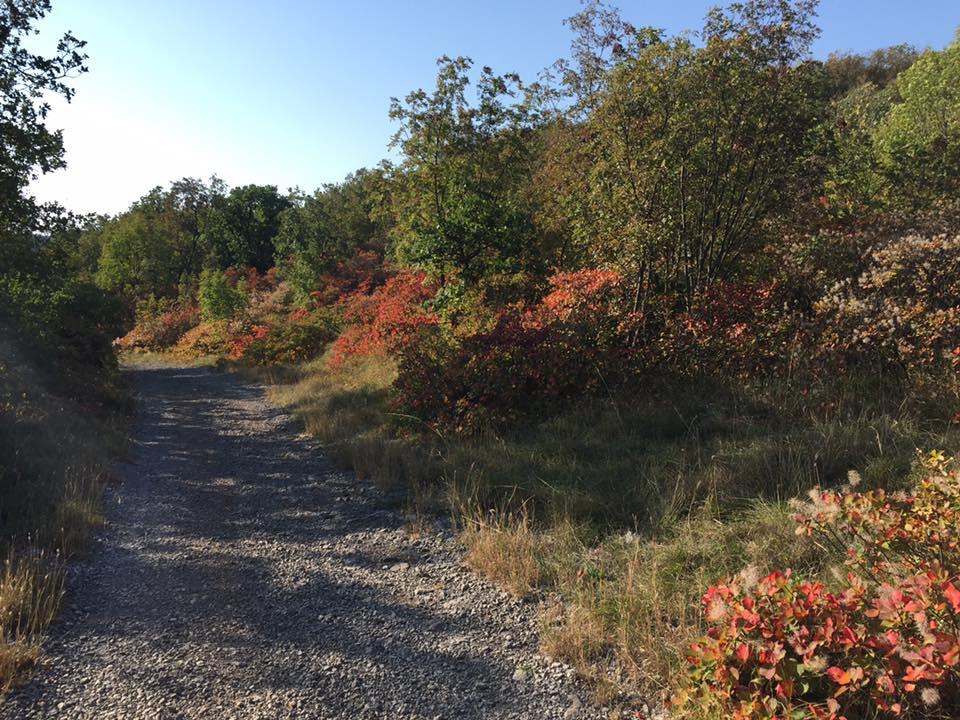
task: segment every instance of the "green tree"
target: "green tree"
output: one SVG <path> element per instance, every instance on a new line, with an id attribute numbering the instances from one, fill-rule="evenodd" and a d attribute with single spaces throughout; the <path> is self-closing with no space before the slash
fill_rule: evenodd
<path id="1" fill-rule="evenodd" d="M 50 58 L 34 54 L 25 47 L 25 40 L 37 32 L 35 24 L 50 11 L 50 0 L 5 0 L 0 6 L 0 223 L 4 226 L 30 218 L 34 211 L 33 202 L 23 194 L 27 184 L 39 174 L 64 166 L 62 133 L 48 129 L 46 122 L 49 106 L 46 98 L 51 94 L 58 95 L 69 101 L 75 91 L 64 81 L 86 71 L 83 43 L 68 32 L 58 42 L 55 53 Z"/>
<path id="2" fill-rule="evenodd" d="M 232 189 L 228 194 L 215 197 L 205 218 L 204 233 L 206 239 L 214 250 L 222 267 L 237 266 L 253 266 L 262 272 L 274 265 L 274 240 L 279 228 L 281 213 L 290 206 L 289 200 L 278 193 L 276 186 L 251 184 Z"/>
<path id="3" fill-rule="evenodd" d="M 293 196 L 291 206 L 281 213 L 278 232 L 275 241 L 276 262 L 283 275 L 294 287 L 301 298 L 318 288 L 322 276 L 333 271 L 338 263 L 344 261 L 364 247 L 383 247 L 388 222 L 382 211 L 386 198 L 386 181 L 382 170 L 362 170 L 350 175 L 340 184 L 327 184 L 310 196 Z"/>
<path id="4" fill-rule="evenodd" d="M 526 190 L 531 180 L 533 167 L 531 147 L 528 141 L 535 119 L 522 99 L 523 87 L 517 75 L 497 75 L 484 66 L 477 82 L 477 100 L 474 105 L 467 100 L 471 59 L 441 57 L 435 88 L 431 94 L 421 89 L 411 93 L 402 101 L 393 98 L 390 115 L 400 125 L 392 144 L 401 150 L 404 159 L 393 176 L 393 206 L 397 222 L 392 234 L 396 256 L 445 280 L 452 275 L 468 285 L 491 273 L 537 269 L 541 264 Z"/>
<path id="5" fill-rule="evenodd" d="M 101 286 L 110 290 L 122 290 L 127 294 L 145 297 L 149 295 L 168 296 L 175 294 L 179 283 L 196 278 L 204 267 L 215 263 L 216 255 L 208 228 L 211 208 L 224 194 L 224 183 L 215 177 L 208 183 L 192 178 L 186 178 L 173 182 L 168 189 L 156 187 L 133 204 L 129 210 L 110 221 L 99 231 L 101 250 L 97 279 Z"/>
<path id="6" fill-rule="evenodd" d="M 112 221 L 103 229 L 101 254 L 98 262 L 97 281 L 100 286 L 110 291 L 121 292 L 129 296 L 145 297 L 150 295 L 165 296 L 170 295 L 179 277 L 179 266 L 166 229 L 156 215 L 137 207 Z"/>
<path id="7" fill-rule="evenodd" d="M 241 284 L 234 287 L 230 285 L 224 272 L 220 270 L 206 269 L 200 275 L 198 299 L 202 315 L 205 320 L 229 319 L 247 304 L 247 293 Z"/>
<path id="8" fill-rule="evenodd" d="M 927 51 L 909 68 L 898 76 L 896 86 L 902 101 L 893 105 L 875 135 L 881 163 L 900 194 L 920 200 L 943 195 L 956 189 L 960 180 L 960 34 L 957 39 L 943 51 Z"/>
<path id="9" fill-rule="evenodd" d="M 876 146 L 875 136 L 895 100 L 896 91 L 893 85 L 881 88 L 869 81 L 854 88 L 831 103 L 828 114 L 824 153 L 829 157 L 823 179 L 823 191 L 829 201 L 831 210 L 837 217 L 856 216 L 865 210 L 878 210 L 884 207 L 889 197 L 890 185 L 884 172 Z"/>
<path id="10" fill-rule="evenodd" d="M 906 44 L 902 44 L 876 50 L 868 54 L 832 53 L 824 63 L 824 68 L 831 96 L 838 97 L 844 95 L 858 87 L 868 83 L 882 89 L 896 81 L 898 75 L 912 65 L 920 54 L 915 48 Z"/>
<path id="11" fill-rule="evenodd" d="M 608 9 L 596 17 L 596 4 L 586 9 L 594 14 L 571 24 L 587 29 L 597 22 L 621 29 L 615 39 L 590 30 L 604 45 L 594 52 L 601 60 L 589 64 L 590 34 L 578 45 L 579 67 L 601 68 L 599 80 L 587 84 L 587 96 L 580 81 L 571 86 L 576 109 L 586 104 L 590 111 L 585 123 L 592 161 L 586 184 L 588 208 L 598 259 L 615 265 L 636 280 L 636 305 L 642 305 L 645 292 L 655 287 L 679 290 L 689 302 L 703 287 L 727 275 L 743 254 L 760 243 L 764 223 L 778 207 L 807 150 L 810 131 L 822 115 L 820 68 L 809 60 L 809 46 L 818 33 L 813 21 L 815 0 L 752 0 L 709 11 L 697 43 L 687 35 L 667 39 L 660 30 L 613 23 Z M 611 61 L 601 63 L 603 47 L 610 49 Z"/>

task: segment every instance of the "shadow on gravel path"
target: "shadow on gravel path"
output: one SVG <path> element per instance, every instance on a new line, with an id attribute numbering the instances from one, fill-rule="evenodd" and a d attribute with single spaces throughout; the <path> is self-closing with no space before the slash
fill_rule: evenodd
<path id="1" fill-rule="evenodd" d="M 574 698 L 568 669 L 537 657 L 534 608 L 515 601 L 464 570 L 455 541 L 444 531 L 421 539 L 407 536 L 402 518 L 376 489 L 330 467 L 317 444 L 301 434 L 288 416 L 264 402 L 262 391 L 237 377 L 206 368 L 137 369 L 140 396 L 132 460 L 117 470 L 122 482 L 107 490 L 107 528 L 97 536 L 89 558 L 70 567 L 66 607 L 45 649 L 46 657 L 31 682 L 10 696 L 0 710 L 2 718 L 557 718 L 590 715 Z"/>

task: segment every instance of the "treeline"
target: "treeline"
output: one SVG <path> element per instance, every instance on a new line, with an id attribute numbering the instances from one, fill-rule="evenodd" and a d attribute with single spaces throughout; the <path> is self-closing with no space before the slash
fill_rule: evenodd
<path id="1" fill-rule="evenodd" d="M 531 84 L 483 66 L 478 73 L 469 58 L 440 58 L 436 86 L 391 101 L 400 161 L 361 171 L 310 195 L 260 185 L 226 189 L 221 181 L 185 179 L 152 191 L 119 217 L 99 219 L 81 235 L 81 247 L 100 248 L 88 268 L 100 286 L 120 295 L 164 336 L 160 343 L 141 335 L 127 345 L 161 347 L 173 336 L 154 321 L 177 305 L 178 331 L 199 321 L 201 312 L 182 313 L 204 296 L 200 282 L 233 286 L 249 267 L 289 292 L 255 318 L 238 302 L 204 313 L 207 320 L 247 317 L 232 330 L 221 328 L 219 347 L 248 345 L 252 327 L 281 329 L 292 310 L 323 311 L 324 337 L 346 322 L 338 356 L 351 346 L 388 350 L 400 361 L 399 403 L 430 421 L 464 429 L 610 385 L 635 382 L 653 372 L 810 376 L 859 367 L 900 377 L 951 370 L 957 345 L 955 240 L 960 150 L 957 79 L 960 44 L 922 52 L 906 46 L 819 60 L 811 58 L 816 3 L 755 0 L 710 11 L 699 33 L 675 35 L 632 25 L 602 3 L 591 3 L 567 22 L 574 36 L 571 53 Z M 291 357 L 267 352 L 260 359 Z"/>
<path id="2" fill-rule="evenodd" d="M 374 209 L 375 182 L 385 183 L 383 173 L 360 171 L 340 184 L 326 186 L 310 196 L 297 190 L 282 196 L 274 185 L 250 185 L 229 189 L 216 176 L 208 182 L 188 177 L 174 182 L 167 188 L 157 187 L 116 218 L 93 218 L 84 233 L 85 241 L 100 250 L 90 260 L 89 271 L 105 289 L 132 300 L 149 297 L 170 298 L 196 291 L 196 282 L 203 271 L 248 267 L 262 273 L 275 266 L 304 298 L 318 286 L 320 275 L 368 244 L 383 249 L 386 240 L 372 216 Z"/>

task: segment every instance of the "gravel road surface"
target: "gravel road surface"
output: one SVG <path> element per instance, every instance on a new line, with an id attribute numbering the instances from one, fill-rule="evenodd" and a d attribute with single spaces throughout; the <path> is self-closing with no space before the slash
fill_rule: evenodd
<path id="1" fill-rule="evenodd" d="M 599 718 L 573 680 L 571 669 L 538 656 L 536 608 L 511 598 L 463 568 L 459 546 L 447 530 L 412 538 L 394 504 L 377 489 L 331 467 L 319 446 L 302 434 L 289 416 L 265 402 L 261 388 L 214 369 L 163 367 L 136 370 L 140 399 L 130 463 L 120 466 L 106 497 L 107 526 L 96 535 L 88 558 L 70 565 L 65 610 L 51 632 L 40 666 L 28 683 L 11 694 L 0 708 L 0 718 L 192 719 L 329 718 Z"/>

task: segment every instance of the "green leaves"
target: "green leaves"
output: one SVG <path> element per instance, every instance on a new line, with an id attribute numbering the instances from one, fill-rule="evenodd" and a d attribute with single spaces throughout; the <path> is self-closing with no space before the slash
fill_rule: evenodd
<path id="1" fill-rule="evenodd" d="M 466 97 L 472 60 L 464 57 L 440 58 L 436 87 L 431 95 L 422 90 L 410 93 L 403 102 L 393 99 L 390 116 L 401 124 L 392 142 L 405 156 L 394 178 L 393 208 L 397 221 L 392 233 L 396 257 L 442 279 L 455 275 L 470 285 L 491 272 L 527 270 L 540 262 L 528 191 L 532 176 L 532 147 L 528 137 L 537 123 L 528 105 L 517 99 L 525 90 L 515 74 L 497 75 L 489 68 L 483 68 L 477 83 L 477 101 L 471 104 Z"/>
<path id="2" fill-rule="evenodd" d="M 299 298 L 305 301 L 310 293 L 321 288 L 326 276 L 335 271 L 339 263 L 346 261 L 363 249 L 375 248 L 380 255 L 391 219 L 385 216 L 384 208 L 389 202 L 389 191 L 385 168 L 373 170 L 362 170 L 347 177 L 342 183 L 326 185 L 310 196 L 293 198 L 292 205 L 280 213 L 277 234 L 274 240 L 274 257 L 283 277 L 293 285 Z"/>
<path id="3" fill-rule="evenodd" d="M 87 57 L 83 50 L 85 43 L 67 33 L 59 40 L 55 54 L 49 57 L 33 54 L 24 47 L 24 40 L 36 32 L 34 25 L 50 11 L 50 0 L 10 0 L 0 5 L 0 225 L 32 221 L 35 210 L 32 199 L 24 197 L 23 191 L 30 180 L 38 175 L 63 166 L 63 146 L 60 132 L 50 130 L 44 122 L 50 105 L 43 101 L 44 95 L 50 93 L 71 99 L 74 91 L 64 81 L 87 70 L 84 64 Z"/>
<path id="4" fill-rule="evenodd" d="M 903 101 L 892 107 L 875 135 L 881 162 L 900 193 L 923 197 L 944 193 L 956 187 L 960 173 L 960 42 L 956 42 L 942 51 L 928 51 L 898 77 L 896 86 Z"/>
<path id="5" fill-rule="evenodd" d="M 276 186 L 252 184 L 234 188 L 227 195 L 212 195 L 209 207 L 204 210 L 202 220 L 202 232 L 205 239 L 223 267 L 238 266 L 251 266 L 262 272 L 274 265 L 274 239 L 278 232 L 281 213 L 291 205 L 288 199 L 278 194 Z"/>
<path id="6" fill-rule="evenodd" d="M 689 303 L 704 286 L 729 275 L 740 255 L 757 247 L 764 223 L 774 212 L 807 149 L 809 132 L 822 112 L 817 100 L 818 71 L 807 59 L 810 43 L 818 31 L 812 23 L 813 3 L 753 0 L 709 13 L 698 46 L 685 34 L 673 38 L 621 28 L 624 34 L 615 58 L 593 82 L 591 109 L 585 120 L 589 149 L 584 158 L 588 180 L 584 186 L 596 253 L 640 285 L 681 292 Z M 581 45 L 598 42 L 591 25 L 580 39 Z"/>
<path id="7" fill-rule="evenodd" d="M 241 309 L 246 306 L 248 300 L 247 293 L 240 284 L 231 285 L 222 271 L 216 270 L 205 270 L 201 273 L 198 296 L 198 300 L 203 319 L 207 321 L 213 320 L 230 319 Z"/>

